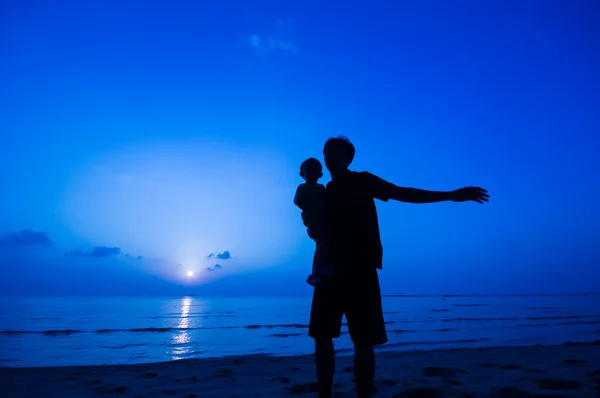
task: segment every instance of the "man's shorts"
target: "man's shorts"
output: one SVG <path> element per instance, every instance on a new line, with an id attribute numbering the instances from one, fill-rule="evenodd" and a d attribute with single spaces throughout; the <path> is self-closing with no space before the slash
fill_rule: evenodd
<path id="1" fill-rule="evenodd" d="M 377 271 L 373 266 L 369 268 L 342 275 L 322 286 L 318 286 L 314 290 L 310 317 L 309 336 L 316 339 L 323 338 L 339 338 L 341 331 L 343 314 L 345 315 L 351 339 L 356 344 L 360 343 L 378 345 L 384 344 L 388 341 L 384 321 L 380 288 Z"/>

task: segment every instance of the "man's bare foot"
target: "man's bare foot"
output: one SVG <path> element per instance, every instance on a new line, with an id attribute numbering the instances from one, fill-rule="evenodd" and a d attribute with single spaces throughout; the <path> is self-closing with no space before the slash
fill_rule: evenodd
<path id="1" fill-rule="evenodd" d="M 324 278 L 328 278 L 337 276 L 339 274 L 333 268 L 329 266 L 324 266 L 326 267 L 320 267 L 316 268 L 313 270 L 313 274 L 319 277 Z"/>
<path id="2" fill-rule="evenodd" d="M 307 283 L 312 286 L 315 287 L 321 282 L 320 278 L 312 274 L 307 277 L 306 282 Z"/>

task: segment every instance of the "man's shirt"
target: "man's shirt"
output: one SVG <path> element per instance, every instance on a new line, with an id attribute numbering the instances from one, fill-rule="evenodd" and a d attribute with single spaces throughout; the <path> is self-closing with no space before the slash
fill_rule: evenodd
<path id="1" fill-rule="evenodd" d="M 389 200 L 395 185 L 388 182 L 368 172 L 361 172 L 347 171 L 344 175 L 327 183 L 326 210 L 330 223 L 332 240 L 335 252 L 336 265 L 340 270 L 349 269 L 356 269 L 372 266 L 382 270 L 383 250 L 381 242 L 376 206 L 374 199 L 385 201 Z"/>

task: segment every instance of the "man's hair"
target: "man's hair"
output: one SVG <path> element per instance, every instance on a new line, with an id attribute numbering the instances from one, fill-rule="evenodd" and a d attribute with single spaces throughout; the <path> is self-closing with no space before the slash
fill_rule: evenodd
<path id="1" fill-rule="evenodd" d="M 326 142 L 323 149 L 323 153 L 324 155 L 330 145 L 338 145 L 346 151 L 348 158 L 349 164 L 353 161 L 356 151 L 354 146 L 351 142 L 347 136 L 340 135 L 336 137 L 329 138 Z"/>
<path id="2" fill-rule="evenodd" d="M 321 173 L 322 171 L 322 165 L 320 161 L 318 159 L 314 158 L 307 158 L 300 166 L 300 173 L 303 173 L 304 167 L 313 164 L 311 165 L 315 165 L 318 168 Z"/>

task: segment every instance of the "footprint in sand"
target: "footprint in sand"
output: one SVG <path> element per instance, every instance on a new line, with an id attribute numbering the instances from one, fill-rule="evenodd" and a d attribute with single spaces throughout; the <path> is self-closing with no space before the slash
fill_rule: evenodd
<path id="1" fill-rule="evenodd" d="M 189 390 L 179 389 L 166 389 L 168 390 L 163 390 L 162 392 L 164 395 L 171 396 L 184 394 Z"/>
<path id="2" fill-rule="evenodd" d="M 441 390 L 433 388 L 416 388 L 412 389 L 408 389 L 393 395 L 393 398 L 443 398 L 444 394 Z"/>
<path id="3" fill-rule="evenodd" d="M 125 394 L 129 389 L 129 387 L 125 386 L 120 386 L 122 387 L 117 387 L 110 390 L 110 393 L 118 395 Z"/>
<path id="4" fill-rule="evenodd" d="M 545 370 L 533 369 L 525 369 L 526 372 L 537 374 L 541 374 L 548 373 Z"/>
<path id="5" fill-rule="evenodd" d="M 506 370 L 518 370 L 522 369 L 522 366 L 518 365 L 508 364 L 504 365 L 502 365 L 498 367 L 499 369 Z"/>
<path id="6" fill-rule="evenodd" d="M 272 382 L 279 382 L 287 384 L 291 383 L 291 380 L 289 378 L 285 377 L 277 377 L 270 380 Z"/>
<path id="7" fill-rule="evenodd" d="M 562 379 L 542 379 L 537 381 L 538 388 L 545 390 L 551 390 L 572 391 L 577 390 L 583 387 L 583 384 L 577 381 L 566 380 Z"/>
<path id="8" fill-rule="evenodd" d="M 456 377 L 457 373 L 464 374 L 470 373 L 468 371 L 461 369 L 456 369 L 444 367 L 433 366 L 430 366 L 423 368 L 422 373 L 427 377 L 448 378 L 452 378 Z"/>
<path id="9" fill-rule="evenodd" d="M 562 365 L 571 366 L 585 366 L 589 364 L 588 361 L 579 359 L 566 359 L 561 362 Z"/>
<path id="10" fill-rule="evenodd" d="M 478 364 L 479 367 L 486 368 L 490 369 L 491 368 L 495 368 L 505 370 L 518 370 L 522 369 L 522 366 L 518 365 L 509 364 L 501 365 L 493 363 L 482 363 Z"/>
<path id="11" fill-rule="evenodd" d="M 465 384 L 457 380 L 451 379 L 445 379 L 444 382 L 444 384 L 452 386 L 461 386 Z"/>
<path id="12" fill-rule="evenodd" d="M 286 388 L 290 394 L 291 395 L 300 395 L 319 392 L 318 391 L 318 384 L 315 382 L 310 382 L 303 384 L 299 384 L 293 383 L 290 387 L 286 387 Z"/>
<path id="13" fill-rule="evenodd" d="M 222 369 L 215 372 L 215 377 L 226 378 L 233 374 L 233 370 L 228 368 L 224 368 L 226 369 Z"/>
<path id="14" fill-rule="evenodd" d="M 153 378 L 157 377 L 158 374 L 156 373 L 147 373 L 143 374 L 137 377 L 140 378 Z"/>
<path id="15" fill-rule="evenodd" d="M 493 390 L 489 398 L 570 398 L 564 395 L 559 395 L 537 394 L 522 390 L 512 387 L 501 387 Z"/>
<path id="16" fill-rule="evenodd" d="M 390 388 L 388 387 L 392 387 L 398 384 L 400 382 L 396 380 L 380 380 L 379 383 L 380 384 L 385 387 Z"/>
<path id="17" fill-rule="evenodd" d="M 487 363 L 479 363 L 478 366 L 484 368 L 497 368 L 498 366 L 498 365 L 494 363 L 490 363 L 486 362 Z"/>
<path id="18" fill-rule="evenodd" d="M 588 375 L 592 380 L 593 383 L 598 384 L 600 385 L 600 370 L 596 370 L 596 371 L 589 372 Z"/>

